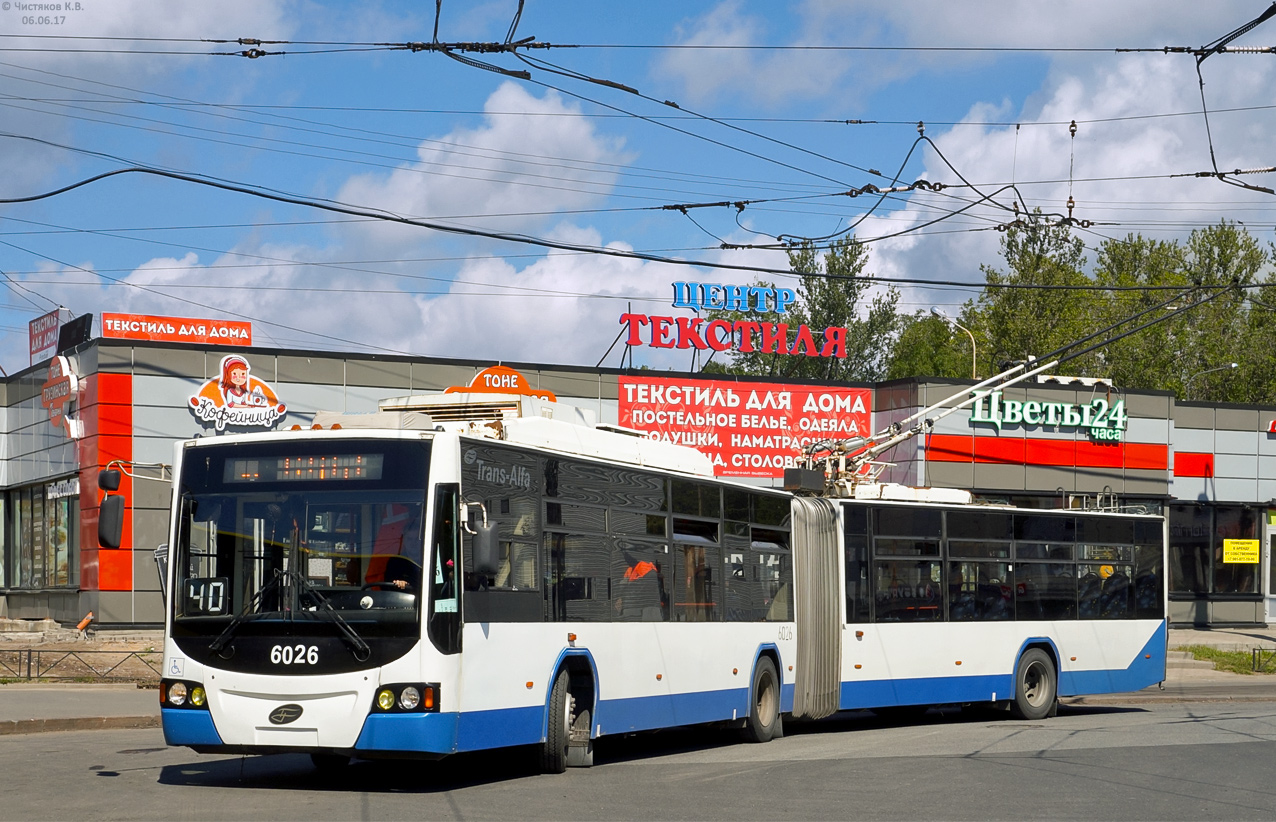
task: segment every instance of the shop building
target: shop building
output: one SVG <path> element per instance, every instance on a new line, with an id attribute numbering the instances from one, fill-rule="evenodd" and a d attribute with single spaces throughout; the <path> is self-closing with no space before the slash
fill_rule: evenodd
<path id="1" fill-rule="evenodd" d="M 871 434 L 953 394 L 966 393 L 973 383 L 917 379 L 870 385 L 795 383 L 647 371 L 440 359 L 282 350 L 249 346 L 250 336 L 231 329 L 195 342 L 149 341 L 116 320 L 105 336 L 67 346 L 0 384 L 0 617 L 77 622 L 91 610 L 100 626 L 157 625 L 163 616 L 153 550 L 167 539 L 170 488 L 166 471 L 175 441 L 224 433 L 308 426 L 317 411 L 365 412 L 391 401 L 403 407 L 449 389 L 488 393 L 497 405 L 513 393 L 535 394 L 581 408 L 600 423 L 617 424 L 702 449 L 712 457 L 720 474 L 776 486 L 802 443 Z M 882 454 L 882 480 L 970 489 L 980 498 L 1038 507 L 1132 507 L 1167 515 L 1170 535 L 1170 614 L 1174 623 L 1205 625 L 1276 623 L 1276 431 L 1276 408 L 1179 404 L 1167 393 L 1126 391 L 1100 382 L 1057 379 L 1014 386 L 937 420 L 932 429 Z M 127 469 L 120 490 L 127 500 L 123 544 L 116 550 L 97 544 L 98 471 L 112 462 Z"/>

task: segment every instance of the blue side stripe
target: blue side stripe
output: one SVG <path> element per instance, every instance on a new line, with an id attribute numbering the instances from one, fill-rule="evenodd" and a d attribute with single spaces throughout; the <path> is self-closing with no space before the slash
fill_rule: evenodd
<path id="1" fill-rule="evenodd" d="M 749 688 L 738 688 L 725 690 L 609 700 L 599 702 L 595 723 L 601 727 L 604 734 L 629 732 L 723 720 L 745 716 L 748 711 Z"/>
<path id="2" fill-rule="evenodd" d="M 840 708 L 845 710 L 906 705 L 990 701 L 994 692 L 999 700 L 1013 697 L 1013 674 L 920 678 L 896 680 L 875 680 L 841 683 Z"/>
<path id="3" fill-rule="evenodd" d="M 1014 698 L 1013 673 L 991 675 L 932 677 L 891 680 L 874 680 L 842 683 L 840 706 L 844 710 L 905 705 L 990 701 L 994 692 L 999 700 Z M 1137 691 L 1165 680 L 1167 635 L 1163 622 L 1127 667 L 1120 669 L 1060 671 L 1058 693 L 1063 696 Z"/>

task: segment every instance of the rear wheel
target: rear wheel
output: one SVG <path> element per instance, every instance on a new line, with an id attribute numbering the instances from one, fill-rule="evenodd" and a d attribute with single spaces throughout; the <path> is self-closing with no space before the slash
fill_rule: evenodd
<path id="1" fill-rule="evenodd" d="M 541 770 L 546 773 L 562 773 L 566 770 L 568 761 L 568 747 L 570 743 L 571 697 L 569 690 L 569 675 L 565 669 L 557 674 L 551 693 L 546 738 L 541 751 Z"/>
<path id="2" fill-rule="evenodd" d="M 1039 648 L 1030 648 L 1022 655 L 1016 668 L 1015 681 L 1015 697 L 1011 705 L 1011 711 L 1016 718 L 1034 720 L 1046 718 L 1052 710 L 1057 694 L 1057 674 L 1051 657 Z"/>
<path id="3" fill-rule="evenodd" d="M 780 715 L 780 688 L 774 664 L 768 657 L 762 657 L 756 667 L 753 680 L 751 709 L 744 731 L 745 738 L 753 742 L 767 742 L 782 734 L 782 719 Z"/>

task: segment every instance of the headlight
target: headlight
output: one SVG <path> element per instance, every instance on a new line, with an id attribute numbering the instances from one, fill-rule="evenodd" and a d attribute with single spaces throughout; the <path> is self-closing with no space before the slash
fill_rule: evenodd
<path id="1" fill-rule="evenodd" d="M 190 702 L 193 707 L 200 708 L 204 706 L 206 702 L 206 691 L 201 687 L 196 685 L 190 692 Z"/>
<path id="2" fill-rule="evenodd" d="M 185 684 L 180 682 L 175 682 L 169 688 L 168 695 L 168 699 L 171 704 L 179 707 L 186 703 L 187 695 L 187 688 Z"/>
<path id="3" fill-rule="evenodd" d="M 420 702 L 420 692 L 415 686 L 408 686 L 403 689 L 400 695 L 398 703 L 401 709 L 410 711 L 416 709 Z"/>
<path id="4" fill-rule="evenodd" d="M 395 694 L 389 689 L 382 689 L 377 695 L 377 704 L 380 709 L 386 711 L 390 710 L 394 707 L 395 701 Z"/>

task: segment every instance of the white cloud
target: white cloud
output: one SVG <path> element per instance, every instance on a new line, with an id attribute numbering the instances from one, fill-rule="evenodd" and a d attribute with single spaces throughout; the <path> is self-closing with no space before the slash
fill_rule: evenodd
<path id="1" fill-rule="evenodd" d="M 1206 4 L 1167 4 L 1159 0 L 1075 0 L 1065 3 L 1043 3 L 1038 0 L 975 0 L 957 3 L 947 0 L 865 0 L 849 4 L 843 0 L 804 0 L 782 10 L 773 4 L 726 0 L 674 29 L 672 41 L 680 45 L 780 45 L 796 47 L 867 46 L 1066 48 L 1159 48 L 1167 45 L 1200 47 L 1255 17 L 1255 4 L 1246 0 L 1220 0 Z M 702 105 L 722 96 L 769 107 L 795 102 L 834 104 L 844 109 L 891 83 L 924 73 L 946 74 L 990 64 L 1003 55 L 994 53 L 904 52 L 673 50 L 655 64 L 656 78 L 679 87 L 689 100 Z"/>
<path id="2" fill-rule="evenodd" d="M 1017 182 L 1028 203 L 1050 213 L 1066 216 L 1069 193 L 1075 200 L 1074 218 L 1095 222 L 1094 230 L 1077 233 L 1093 249 L 1106 237 L 1121 238 L 1132 232 L 1159 239 L 1184 238 L 1194 225 L 1244 218 L 1247 208 L 1271 209 L 1270 197 L 1190 175 L 1210 168 L 1208 143 L 1199 110 L 1200 102 L 1192 58 L 1130 55 L 1112 65 L 1076 73 L 1057 69 L 1024 111 L 1011 115 L 1022 127 L 973 125 L 987 120 L 992 110 L 986 105 L 973 105 L 964 125 L 933 136 L 941 151 L 967 179 L 981 183 L 981 191 L 992 192 L 999 183 Z M 978 280 L 979 263 L 998 264 L 999 232 L 986 230 L 972 233 L 909 235 L 874 245 L 875 263 L 884 274 L 950 280 Z M 1266 136 L 1276 124 L 1276 113 L 1248 112 L 1242 116 L 1219 112 L 1210 117 L 1220 169 L 1271 165 L 1270 142 Z M 1207 98 L 1213 110 L 1258 104 L 1276 76 L 1269 66 L 1232 57 L 1206 62 Z M 956 206 L 972 198 L 970 190 L 959 188 L 946 192 L 959 201 L 915 192 L 909 207 L 886 218 L 869 218 L 859 232 L 860 237 L 878 236 L 931 218 L 922 204 Z M 981 227 L 1008 222 L 1014 215 L 982 207 L 928 231 Z M 958 182 L 934 152 L 927 152 L 923 177 L 932 181 Z M 1182 111 L 1186 116 L 1111 120 Z M 1241 178 L 1269 187 L 1273 181 L 1268 177 Z M 1080 123 L 1075 141 L 1069 136 L 1068 121 Z M 1008 192 L 995 199 L 1008 207 L 1012 198 Z"/>
<path id="3" fill-rule="evenodd" d="M 139 96 L 131 90 L 143 85 L 155 93 L 188 96 L 201 69 L 226 68 L 225 62 L 243 58 L 202 56 L 211 50 L 238 51 L 245 46 L 202 44 L 199 39 L 253 36 L 263 39 L 288 39 L 296 27 L 296 16 L 288 14 L 288 0 L 224 0 L 214 3 L 170 3 L 159 0 L 84 1 L 58 12 L 31 12 L 12 2 L 0 10 L 0 29 L 10 34 L 54 34 L 67 38 L 82 37 L 95 39 L 36 40 L 8 39 L 5 44 L 17 48 L 45 48 L 49 51 L 22 52 L 0 59 L 0 92 L 20 98 L 62 98 L 101 99 Z M 90 127 L 75 121 L 72 116 L 99 116 L 50 103 L 0 100 L 0 130 L 13 134 L 38 137 L 62 144 L 79 144 L 78 132 Z M 67 151 L 20 140 L 3 139 L 6 190 L 32 191 L 80 159 Z M 219 98 L 232 99 L 237 90 L 225 80 L 226 72 L 217 72 Z M 23 18 L 34 17 L 61 20 L 57 26 L 23 25 Z M 199 57 L 128 53 L 144 51 L 194 51 Z M 144 38 L 192 39 L 197 42 L 147 42 Z M 87 148 L 101 148 L 100 140 L 87 142 Z"/>
<path id="4" fill-rule="evenodd" d="M 792 51 L 764 52 L 742 49 L 709 50 L 672 50 L 655 63 L 653 72 L 659 81 L 681 87 L 679 93 L 695 104 L 706 104 L 721 92 L 739 95 L 754 103 L 771 107 L 795 98 L 807 100 L 824 96 L 830 88 L 848 69 L 849 59 L 845 53 Z M 701 16 L 678 28 L 674 39 L 679 45 L 752 46 L 768 44 L 768 21 L 760 15 L 747 13 L 742 0 L 726 0 Z M 826 41 L 818 32 L 806 32 L 798 39 L 785 45 L 817 45 Z"/>
<path id="5" fill-rule="evenodd" d="M 484 215 L 500 215 L 500 231 L 547 223 L 549 216 L 517 216 L 584 207 L 603 198 L 613 188 L 621 165 L 629 160 L 619 140 L 599 134 L 587 118 L 566 116 L 580 111 L 551 90 L 539 99 L 511 81 L 500 85 L 485 102 L 486 112 L 522 112 L 527 116 L 488 116 L 479 127 L 462 129 L 422 142 L 417 151 L 418 161 L 387 174 L 355 175 L 342 186 L 336 198 L 344 202 L 387 210 L 396 214 L 473 225 L 495 226 L 490 222 L 478 222 Z M 363 224 L 355 230 L 374 233 L 378 242 L 409 243 L 423 236 L 419 229 Z"/>
<path id="6" fill-rule="evenodd" d="M 620 317 L 631 303 L 634 313 L 672 313 L 670 283 L 682 276 L 671 267 L 639 260 L 593 255 L 557 254 L 540 259 L 520 270 L 504 261 L 478 258 L 463 265 L 448 295 L 431 299 L 419 299 L 421 330 L 415 343 L 422 354 L 594 365 L 602 358 L 620 330 Z M 604 245 L 601 237 L 595 229 L 563 226 L 550 235 L 560 241 L 593 246 Z M 634 352 L 636 364 L 663 363 L 657 352 L 646 348 Z M 615 365 L 619 362 L 623 341 L 608 355 L 606 364 Z M 611 243 L 607 247 L 631 251 L 625 243 Z"/>

